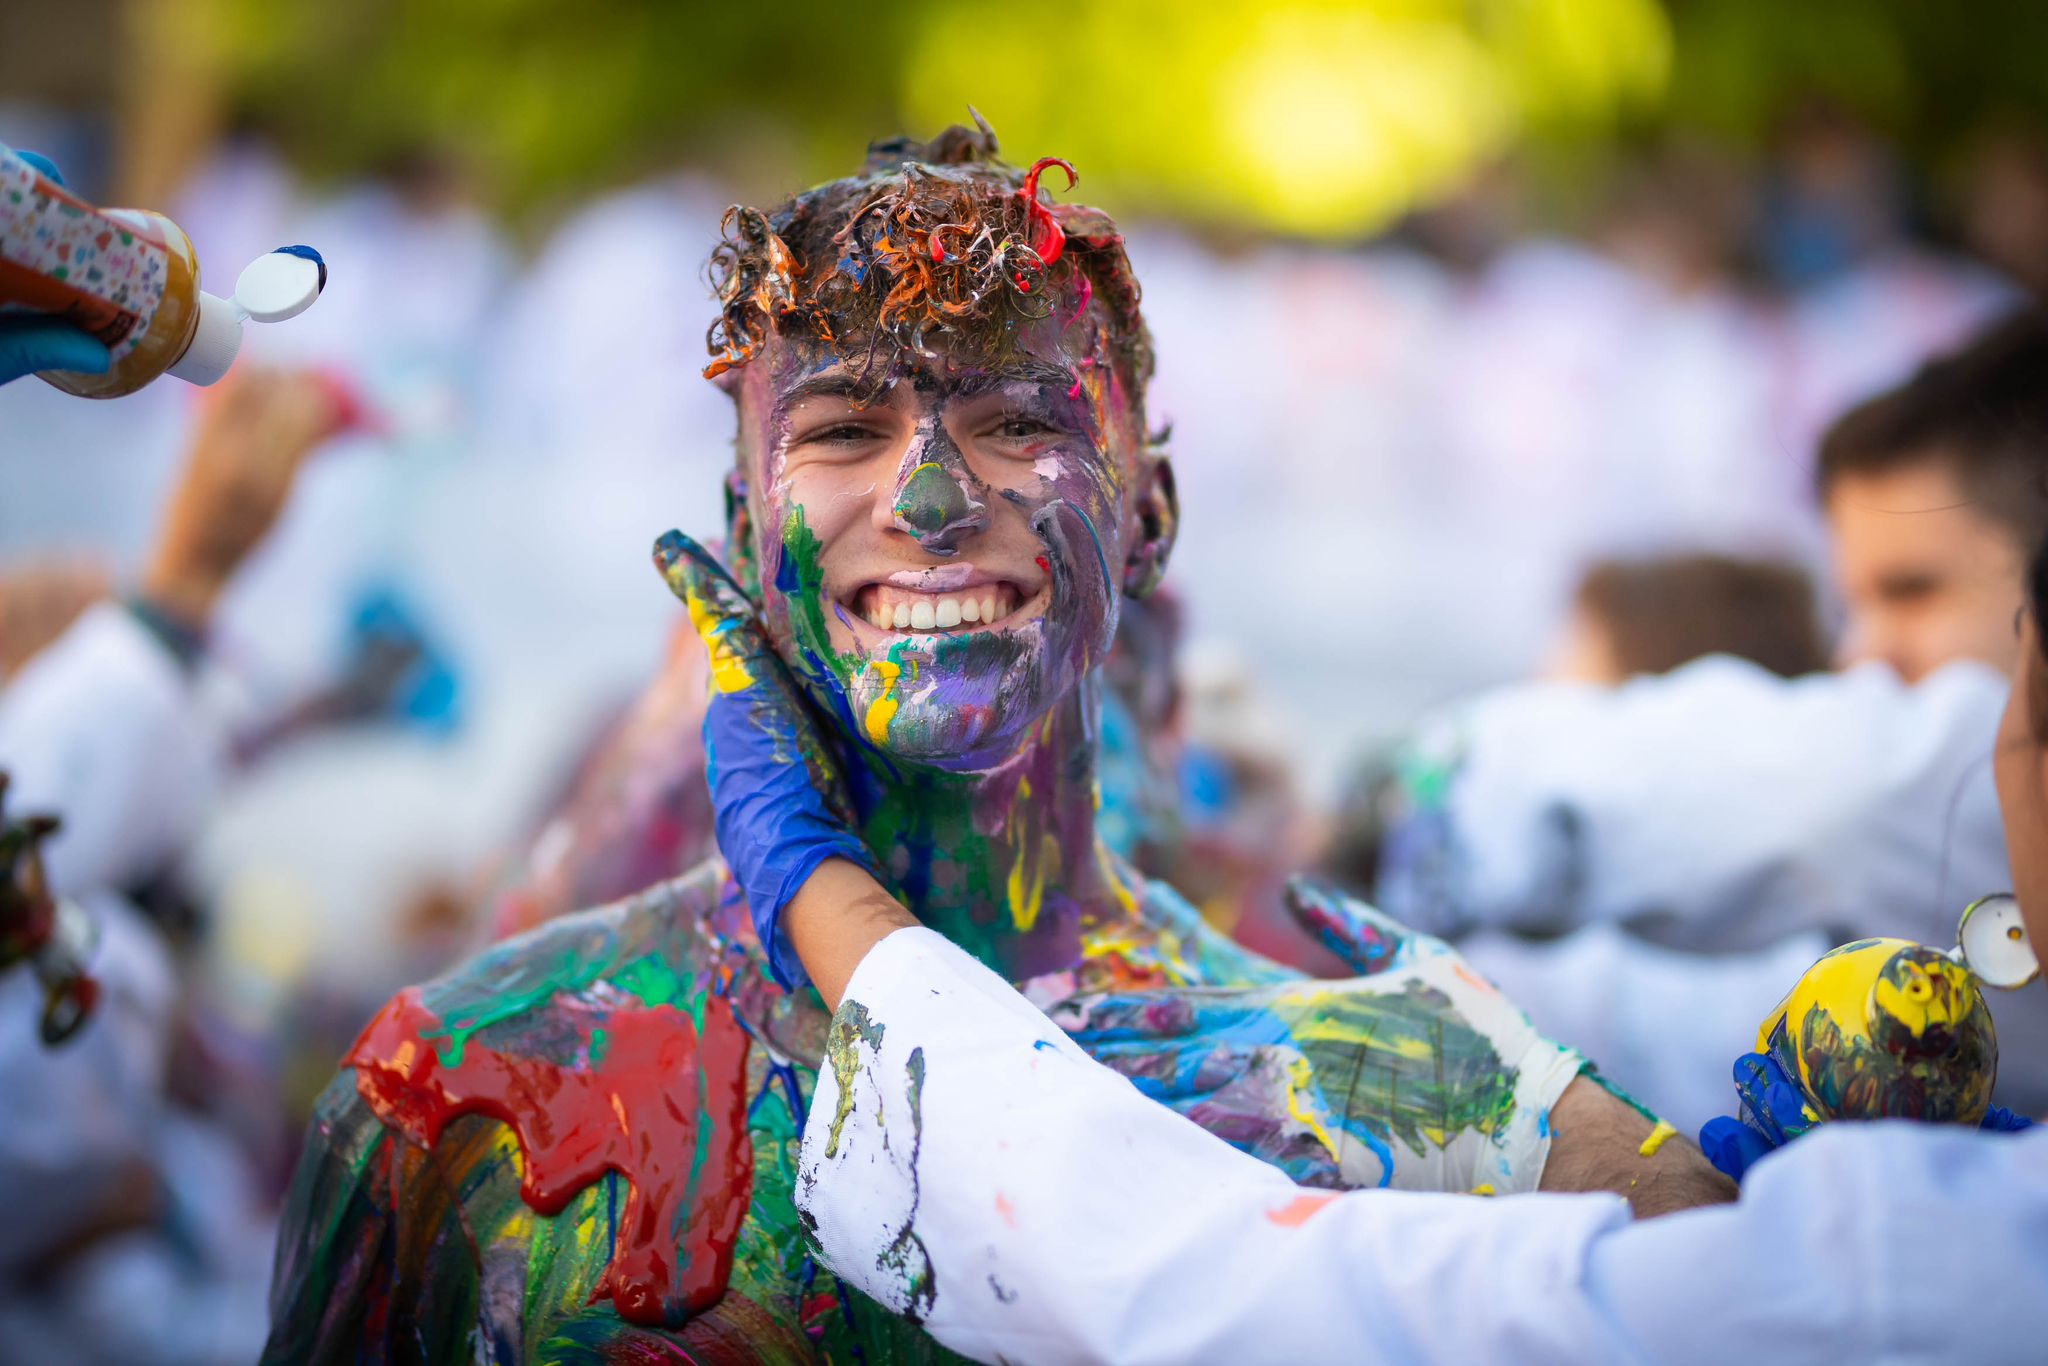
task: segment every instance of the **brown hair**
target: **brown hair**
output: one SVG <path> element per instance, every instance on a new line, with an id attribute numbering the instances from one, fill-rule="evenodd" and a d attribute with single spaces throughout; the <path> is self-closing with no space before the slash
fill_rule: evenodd
<path id="1" fill-rule="evenodd" d="M 1000 358 L 1014 343 L 1018 323 L 1071 309 L 1070 325 L 1086 317 L 1094 331 L 1085 350 L 1117 365 L 1138 411 L 1153 367 L 1151 342 L 1139 309 L 1140 295 L 1120 234 L 1106 213 L 1082 205 L 1052 205 L 1039 184 L 1048 171 L 1058 171 L 1070 189 L 1077 179 L 1069 164 L 1049 157 L 1022 171 L 998 159 L 995 135 L 977 116 L 975 128 L 950 127 L 926 144 L 900 138 L 871 146 L 863 172 L 804 191 L 770 212 L 737 205 L 728 210 L 708 270 L 722 310 L 708 332 L 709 378 L 753 360 L 772 332 L 831 343 L 850 356 L 864 353 L 879 384 L 898 351 L 927 354 L 941 341 Z"/>
<path id="2" fill-rule="evenodd" d="M 2004 318 L 1958 350 L 1928 362 L 1907 382 L 1851 408 L 1830 427 L 1820 444 L 1816 475 L 1822 497 L 1842 475 L 1887 473 L 1931 460 L 1948 464 L 1977 508 L 2011 529 L 2023 547 L 2033 546 L 2048 530 L 2048 390 L 2048 312 L 2030 306 Z"/>
<path id="3" fill-rule="evenodd" d="M 1576 597 L 1579 608 L 1605 628 L 1618 667 L 1623 674 L 1662 673 L 1708 654 L 1725 653 L 1745 658 L 1782 676 L 1792 677 L 1825 668 L 1827 660 L 1809 579 L 1802 570 L 1787 564 L 1697 554 L 1640 561 L 1605 561 L 1594 566 L 1582 579 Z"/>

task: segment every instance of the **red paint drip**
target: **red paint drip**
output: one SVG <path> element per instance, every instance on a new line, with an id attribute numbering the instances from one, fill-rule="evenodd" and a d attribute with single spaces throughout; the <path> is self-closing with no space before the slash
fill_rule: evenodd
<path id="1" fill-rule="evenodd" d="M 1069 191 L 1077 184 L 1078 176 L 1072 165 L 1061 159 L 1048 157 L 1039 159 L 1029 170 L 1020 192 L 1031 229 L 1031 245 L 1045 267 L 1051 267 L 1064 254 L 1065 232 L 1049 208 L 1038 199 L 1040 178 L 1045 170 L 1056 167 L 1065 173 Z"/>
<path id="2" fill-rule="evenodd" d="M 469 1039 L 459 1066 L 447 1067 L 424 1036 L 442 1031 L 438 1018 L 411 988 L 395 998 L 368 1026 L 345 1061 L 357 1069 L 358 1090 L 384 1123 L 420 1146 L 431 1148 L 451 1119 L 468 1114 L 485 1114 L 511 1127 L 526 1157 L 521 1196 L 538 1213 L 551 1216 L 609 1169 L 630 1183 L 609 1268 L 591 1298 L 611 1297 L 622 1317 L 639 1325 L 675 1327 L 719 1300 L 728 1284 L 737 1234 L 751 1196 L 752 1154 L 745 1122 L 747 1036 L 722 998 L 709 999 L 701 1037 L 686 1013 L 672 1006 L 614 1008 L 591 1016 L 607 1035 L 600 1065 L 585 1071 L 504 1053 Z M 692 1177 L 701 1121 L 712 1125 L 706 1162 Z"/>

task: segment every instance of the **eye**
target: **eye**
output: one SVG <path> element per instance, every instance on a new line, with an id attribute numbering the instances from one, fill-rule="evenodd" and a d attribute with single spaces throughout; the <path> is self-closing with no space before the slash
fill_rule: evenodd
<path id="1" fill-rule="evenodd" d="M 1000 438 L 1012 440 L 1025 440 L 1053 433 L 1056 429 L 1042 419 L 1021 415 L 1003 417 L 994 428 L 992 434 Z"/>
<path id="2" fill-rule="evenodd" d="M 802 440 L 806 443 L 849 444 L 874 439 L 878 434 L 870 428 L 857 423 L 846 422 L 835 424 L 806 435 Z"/>

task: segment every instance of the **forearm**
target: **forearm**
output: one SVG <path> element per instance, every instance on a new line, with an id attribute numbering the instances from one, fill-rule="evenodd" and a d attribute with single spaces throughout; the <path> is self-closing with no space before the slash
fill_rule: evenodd
<path id="1" fill-rule="evenodd" d="M 1649 1118 L 1584 1075 L 1568 1087 L 1551 1111 L 1550 1126 L 1554 1136 L 1538 1189 L 1549 1192 L 1611 1192 L 1626 1197 L 1637 1216 L 1646 1218 L 1694 1207 L 1731 1201 L 1737 1197 L 1737 1186 L 1709 1164 L 1696 1143 Z"/>
<path id="2" fill-rule="evenodd" d="M 828 1008 L 836 1010 L 857 967 L 869 952 L 893 931 L 919 924 L 911 913 L 892 898 L 867 871 L 846 860 L 834 858 L 823 862 L 782 912 L 782 926 Z"/>

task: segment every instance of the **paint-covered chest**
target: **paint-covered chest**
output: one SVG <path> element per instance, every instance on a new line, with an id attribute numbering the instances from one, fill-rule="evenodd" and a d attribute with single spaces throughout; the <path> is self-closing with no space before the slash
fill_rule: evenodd
<path id="1" fill-rule="evenodd" d="M 814 1070 L 791 1060 L 821 1052 L 826 1020 L 812 996 L 785 996 L 767 983 L 751 945 L 728 953 L 708 934 L 679 952 L 618 957 L 597 977 L 581 971 L 519 993 L 409 990 L 378 1015 L 350 1055 L 360 1099 L 384 1130 L 382 1169 L 364 1182 L 393 1229 L 393 1256 L 429 1303 L 403 1306 L 403 1316 L 471 1315 L 474 1336 L 508 1360 L 614 1359 L 629 1348 L 636 1360 L 949 1360 L 914 1328 L 850 1293 L 812 1263 L 794 1208 L 795 1164 Z"/>

